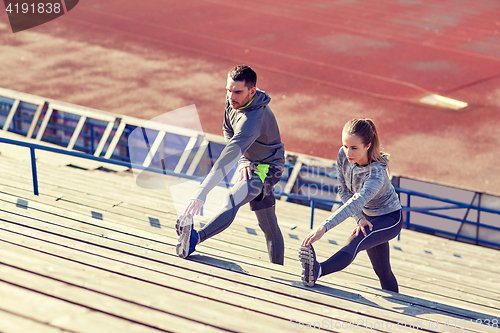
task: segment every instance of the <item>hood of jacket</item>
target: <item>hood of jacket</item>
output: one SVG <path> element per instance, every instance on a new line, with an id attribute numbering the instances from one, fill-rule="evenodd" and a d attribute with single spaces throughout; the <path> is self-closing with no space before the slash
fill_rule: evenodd
<path id="1" fill-rule="evenodd" d="M 271 97 L 264 91 L 257 89 L 256 93 L 253 98 L 252 102 L 246 107 L 240 108 L 239 110 L 244 112 L 249 111 L 256 109 L 267 106 L 271 100 Z"/>

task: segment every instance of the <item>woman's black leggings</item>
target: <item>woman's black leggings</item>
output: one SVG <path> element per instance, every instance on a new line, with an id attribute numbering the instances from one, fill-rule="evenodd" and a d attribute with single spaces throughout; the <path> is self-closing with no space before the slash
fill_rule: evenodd
<path id="1" fill-rule="evenodd" d="M 204 241 L 209 238 L 221 232 L 231 225 L 240 207 L 258 197 L 262 192 L 264 185 L 257 175 L 254 173 L 252 178 L 248 180 L 236 183 L 224 200 L 223 206 L 222 210 L 201 229 L 199 231 L 200 241 Z M 278 225 L 277 218 L 275 212 L 275 206 L 273 206 L 255 211 L 259 225 L 265 236 L 270 260 L 273 263 L 284 265 L 284 243 L 282 234 Z"/>
<path id="2" fill-rule="evenodd" d="M 398 283 L 391 269 L 389 254 L 389 241 L 398 235 L 402 227 L 402 214 L 400 210 L 381 216 L 364 216 L 373 224 L 373 230 L 371 231 L 366 226 L 367 237 L 360 231 L 358 236 L 352 235 L 348 240 L 345 246 L 330 258 L 321 264 L 322 272 L 321 276 L 342 270 L 349 265 L 360 251 L 366 250 L 371 261 L 374 270 L 380 280 L 382 289 L 398 292 Z"/>

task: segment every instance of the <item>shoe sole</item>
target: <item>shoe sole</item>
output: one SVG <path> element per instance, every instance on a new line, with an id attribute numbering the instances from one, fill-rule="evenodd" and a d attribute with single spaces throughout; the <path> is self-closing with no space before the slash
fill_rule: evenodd
<path id="1" fill-rule="evenodd" d="M 181 225 L 181 218 L 179 217 L 176 222 L 175 228 L 176 230 L 177 235 L 180 236 L 182 228 Z"/>
<path id="2" fill-rule="evenodd" d="M 184 226 L 180 226 L 180 221 L 178 220 L 176 224 L 176 230 L 179 236 L 178 240 L 178 244 L 176 246 L 176 251 L 178 256 L 182 258 L 186 258 L 188 256 L 189 252 L 190 239 L 192 227 L 192 224 L 188 224 Z"/>
<path id="3" fill-rule="evenodd" d="M 302 267 L 302 277 L 301 275 L 303 285 L 308 287 L 312 287 L 315 285 L 314 276 L 314 265 L 315 257 L 312 250 L 310 246 L 307 247 L 301 246 L 299 250 L 299 259 L 301 263 Z"/>

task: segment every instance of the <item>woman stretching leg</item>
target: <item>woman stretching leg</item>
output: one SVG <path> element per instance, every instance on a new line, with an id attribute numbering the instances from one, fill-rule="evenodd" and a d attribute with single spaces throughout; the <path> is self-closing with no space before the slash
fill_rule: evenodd
<path id="1" fill-rule="evenodd" d="M 360 251 L 366 250 L 383 289 L 398 292 L 398 284 L 390 266 L 388 241 L 397 236 L 402 227 L 401 208 L 398 197 L 390 181 L 388 173 L 388 155 L 381 151 L 380 142 L 375 124 L 370 119 L 353 119 L 344 126 L 342 137 L 343 146 L 339 151 L 337 159 L 339 186 L 339 192 L 343 205 L 339 208 L 316 229 L 311 232 L 303 239 L 299 254 L 299 258 L 302 265 L 302 281 L 305 286 L 313 287 L 319 277 L 339 271 L 348 266 Z M 312 244 L 319 239 L 328 231 L 351 216 L 356 219 L 357 225 L 344 247 L 326 261 L 320 264 L 317 260 Z"/>

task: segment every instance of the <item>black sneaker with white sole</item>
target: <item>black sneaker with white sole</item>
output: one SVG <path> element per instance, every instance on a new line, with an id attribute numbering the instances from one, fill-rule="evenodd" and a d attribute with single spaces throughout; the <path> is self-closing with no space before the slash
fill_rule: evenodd
<path id="1" fill-rule="evenodd" d="M 302 281 L 303 285 L 309 287 L 314 287 L 315 283 L 319 276 L 320 264 L 316 259 L 315 252 L 311 244 L 308 246 L 301 246 L 299 250 L 299 259 L 301 263 L 302 267 Z"/>

